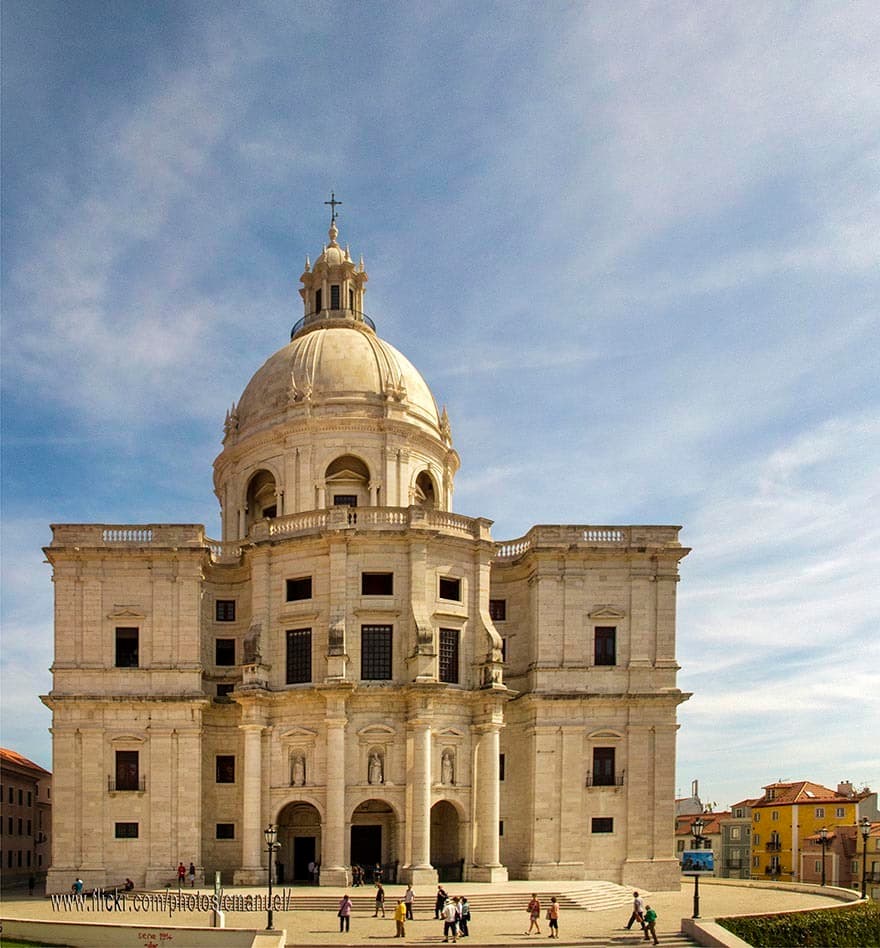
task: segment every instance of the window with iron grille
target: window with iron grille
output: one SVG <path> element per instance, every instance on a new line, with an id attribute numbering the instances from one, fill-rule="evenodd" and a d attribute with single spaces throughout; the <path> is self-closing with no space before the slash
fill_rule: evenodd
<path id="1" fill-rule="evenodd" d="M 332 310 L 336 310 L 340 309 L 340 284 L 331 284 L 330 291 L 331 289 L 331 300 L 330 307 Z"/>
<path id="2" fill-rule="evenodd" d="M 363 625 L 361 636 L 361 679 L 366 680 L 390 680 L 392 676 L 392 625 Z"/>
<path id="3" fill-rule="evenodd" d="M 293 601 L 308 600 L 312 598 L 312 576 L 286 579 L 286 601 Z"/>
<path id="4" fill-rule="evenodd" d="M 134 791 L 139 790 L 139 751 L 116 751 L 115 756 L 115 790 Z"/>
<path id="5" fill-rule="evenodd" d="M 309 627 L 301 629 L 287 630 L 287 651 L 286 680 L 288 684 L 305 683 L 312 681 L 312 631 Z"/>
<path id="6" fill-rule="evenodd" d="M 136 839 L 139 835 L 139 824 L 136 822 L 115 822 L 115 838 L 120 839 Z"/>
<path id="7" fill-rule="evenodd" d="M 489 610 L 490 618 L 494 621 L 506 621 L 506 599 L 489 599 Z"/>
<path id="8" fill-rule="evenodd" d="M 215 620 L 218 622 L 231 622 L 235 621 L 236 615 L 236 600 L 215 600 Z"/>
<path id="9" fill-rule="evenodd" d="M 593 761 L 592 786 L 615 786 L 615 747 L 595 747 L 593 751 Z"/>
<path id="10" fill-rule="evenodd" d="M 440 628 L 439 633 L 439 675 L 440 681 L 451 683 L 459 683 L 459 630 Z"/>
<path id="11" fill-rule="evenodd" d="M 616 627 L 595 627 L 594 650 L 594 663 L 598 666 L 612 666 L 616 665 Z"/>

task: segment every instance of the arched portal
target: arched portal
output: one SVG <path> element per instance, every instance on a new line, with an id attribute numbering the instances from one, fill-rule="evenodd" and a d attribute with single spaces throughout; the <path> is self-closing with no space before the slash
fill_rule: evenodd
<path id="1" fill-rule="evenodd" d="M 276 859 L 276 874 L 278 882 L 299 882 L 303 883 L 317 881 L 309 866 L 321 863 L 322 826 L 319 812 L 312 804 L 297 801 L 287 804 L 279 813 L 277 822 L 280 847 Z"/>
<path id="2" fill-rule="evenodd" d="M 328 466 L 325 473 L 326 506 L 368 506 L 370 502 L 369 495 L 370 474 L 366 464 L 358 458 L 351 455 L 345 455 L 339 457 Z"/>
<path id="3" fill-rule="evenodd" d="M 398 851 L 398 830 L 395 812 L 389 804 L 380 799 L 369 799 L 360 804 L 354 811 L 351 818 L 350 855 L 350 863 L 369 870 L 378 864 L 383 867 L 385 881 L 394 881 L 399 858 Z"/>
<path id="4" fill-rule="evenodd" d="M 431 828 L 430 843 L 431 863 L 437 872 L 439 881 L 461 881 L 463 847 L 461 846 L 459 814 L 454 805 L 447 801 L 443 800 L 435 803 L 431 810 Z"/>
<path id="5" fill-rule="evenodd" d="M 437 504 L 437 494 L 434 482 L 430 474 L 426 471 L 421 471 L 416 478 L 413 501 L 415 505 L 431 509 L 435 508 Z"/>
<path id="6" fill-rule="evenodd" d="M 257 521 L 268 518 L 274 518 L 277 514 L 277 497 L 275 477 L 268 470 L 261 470 L 254 474 L 248 485 L 247 496 L 247 530 Z"/>

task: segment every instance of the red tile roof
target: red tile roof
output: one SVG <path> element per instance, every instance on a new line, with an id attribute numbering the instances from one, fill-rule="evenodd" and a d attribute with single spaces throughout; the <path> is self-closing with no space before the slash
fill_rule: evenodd
<path id="1" fill-rule="evenodd" d="M 777 782 L 764 787 L 765 792 L 764 796 L 754 803 L 753 807 L 769 807 L 797 803 L 814 803 L 853 802 L 854 798 L 850 797 L 811 781 L 798 781 L 794 782 Z M 770 794 L 772 790 L 772 800 Z"/>
<path id="2" fill-rule="evenodd" d="M 15 765 L 47 775 L 51 773 L 40 766 L 17 752 L 10 749 L 0 747 L 0 760 Z"/>

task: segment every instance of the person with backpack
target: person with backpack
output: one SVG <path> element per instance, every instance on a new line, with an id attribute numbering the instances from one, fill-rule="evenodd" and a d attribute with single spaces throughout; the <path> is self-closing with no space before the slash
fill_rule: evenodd
<path id="1" fill-rule="evenodd" d="M 645 915 L 644 940 L 649 941 L 649 934 L 653 939 L 653 945 L 659 944 L 656 932 L 656 928 L 657 912 L 649 905 L 647 905 Z"/>

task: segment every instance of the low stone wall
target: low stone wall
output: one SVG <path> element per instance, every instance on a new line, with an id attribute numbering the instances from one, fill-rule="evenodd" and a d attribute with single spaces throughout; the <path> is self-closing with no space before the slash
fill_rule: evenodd
<path id="1" fill-rule="evenodd" d="M 3 935 L 8 938 L 73 948 L 144 948 L 151 943 L 160 946 L 173 944 L 177 948 L 284 948 L 286 941 L 286 930 L 268 931 L 254 929 L 217 928 L 112 924 L 108 923 L 23 919 L 5 917 L 1 919 Z"/>

